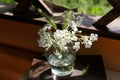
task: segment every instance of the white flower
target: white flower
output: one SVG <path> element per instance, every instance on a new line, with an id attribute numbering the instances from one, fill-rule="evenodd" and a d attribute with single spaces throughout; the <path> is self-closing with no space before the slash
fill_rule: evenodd
<path id="1" fill-rule="evenodd" d="M 98 37 L 98 35 L 96 34 L 91 33 L 90 35 L 90 39 L 93 43 L 93 41 L 97 41 Z"/>
<path id="2" fill-rule="evenodd" d="M 89 40 L 89 36 L 82 36 L 81 38 L 82 42 L 81 43 L 85 45 L 85 48 L 90 48 L 92 44 L 92 42 L 93 41 Z"/>
<path id="3" fill-rule="evenodd" d="M 86 40 L 85 47 L 86 48 L 91 48 L 92 43 L 89 39 L 87 42 Z"/>
<path id="4" fill-rule="evenodd" d="M 52 46 L 53 42 L 49 39 L 50 35 L 48 32 L 48 34 L 46 33 L 47 34 L 42 36 L 42 34 L 40 38 L 38 41 L 40 47 L 43 47 L 47 49 Z"/>
<path id="5" fill-rule="evenodd" d="M 66 29 L 62 30 L 56 30 L 56 32 L 54 32 L 54 39 L 56 43 L 60 48 L 60 49 L 65 50 L 67 50 L 68 47 L 66 45 L 71 42 L 73 42 L 70 40 L 74 37 L 70 35 L 72 34 Z"/>
<path id="6" fill-rule="evenodd" d="M 71 38 L 69 38 L 73 41 L 77 41 L 77 39 L 78 39 L 76 35 L 72 34 L 71 33 Z"/>
<path id="7" fill-rule="evenodd" d="M 39 46 L 39 47 L 43 47 L 47 49 L 49 49 L 49 46 L 50 48 L 53 44 L 53 40 L 52 42 L 53 38 L 52 40 L 51 35 L 48 31 L 47 33 L 47 29 L 51 29 L 50 26 L 51 25 L 46 25 L 41 29 L 39 30 L 38 35 L 40 35 L 40 39 L 38 40 Z"/>
<path id="8" fill-rule="evenodd" d="M 80 48 L 80 42 L 75 42 L 73 48 L 74 49 L 76 50 L 74 51 L 78 51 Z"/>
<path id="9" fill-rule="evenodd" d="M 68 27 L 71 27 L 73 31 L 76 31 L 74 32 L 78 31 L 76 23 L 73 21 L 68 21 Z"/>

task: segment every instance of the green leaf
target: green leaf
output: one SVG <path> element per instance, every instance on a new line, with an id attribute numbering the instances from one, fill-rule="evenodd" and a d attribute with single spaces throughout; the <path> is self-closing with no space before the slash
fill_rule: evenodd
<path id="1" fill-rule="evenodd" d="M 65 18 L 63 20 L 63 24 L 62 29 L 65 29 L 67 26 L 67 20 L 71 20 L 70 19 L 72 15 L 72 11 L 69 11 L 65 13 Z"/>
<path id="2" fill-rule="evenodd" d="M 83 70 L 83 75 L 86 75 L 90 66 L 88 64 Z"/>
<path id="3" fill-rule="evenodd" d="M 57 29 L 57 26 L 54 20 L 50 17 L 43 11 L 40 9 L 38 9 L 38 10 L 42 16 L 46 18 L 46 19 L 49 23 L 50 24 L 51 24 L 54 29 Z"/>

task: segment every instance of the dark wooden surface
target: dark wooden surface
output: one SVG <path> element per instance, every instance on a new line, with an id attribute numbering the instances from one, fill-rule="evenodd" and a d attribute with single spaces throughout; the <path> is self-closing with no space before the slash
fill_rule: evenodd
<path id="1" fill-rule="evenodd" d="M 56 80 L 67 80 L 65 79 L 72 80 L 106 80 L 106 75 L 104 67 L 104 62 L 103 64 L 102 56 L 100 55 L 81 55 L 77 56 L 76 64 L 75 65 L 75 69 L 77 70 L 81 70 L 87 66 L 88 64 L 89 66 L 88 70 L 86 74 L 87 75 L 78 75 L 76 72 L 74 76 L 64 77 L 60 78 L 62 77 L 57 77 L 58 79 Z M 34 78 L 29 78 L 29 75 L 32 69 L 31 67 L 30 70 L 19 79 L 22 80 L 53 80 L 53 77 L 52 77 L 50 69 L 48 69 L 41 73 L 40 74 L 38 77 Z M 32 68 L 34 65 L 34 71 L 35 71 L 41 67 L 40 64 L 35 68 L 35 66 L 37 63 L 36 64 L 31 66 Z M 42 59 L 41 57 L 37 57 L 37 59 L 43 60 Z M 41 63 L 41 64 L 42 65 L 44 62 Z"/>

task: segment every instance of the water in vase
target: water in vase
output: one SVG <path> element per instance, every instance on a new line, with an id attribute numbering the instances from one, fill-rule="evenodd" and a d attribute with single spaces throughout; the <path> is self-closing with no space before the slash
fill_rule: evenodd
<path id="1" fill-rule="evenodd" d="M 66 53 L 62 59 L 60 59 L 57 57 L 55 56 L 57 55 L 51 54 L 50 55 L 48 59 L 49 62 L 51 66 L 51 70 L 53 74 L 60 76 L 65 76 L 69 75 L 73 72 L 74 68 L 74 64 L 75 56 L 74 54 L 68 54 Z"/>

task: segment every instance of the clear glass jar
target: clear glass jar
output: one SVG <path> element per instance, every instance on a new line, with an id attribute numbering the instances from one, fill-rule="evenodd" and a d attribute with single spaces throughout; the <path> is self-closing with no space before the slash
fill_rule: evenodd
<path id="1" fill-rule="evenodd" d="M 52 74 L 59 76 L 67 76 L 71 74 L 73 72 L 75 63 L 75 54 L 72 52 L 68 50 L 67 51 L 63 51 L 59 50 L 60 51 L 56 53 L 56 49 L 53 48 L 55 47 L 52 47 L 50 48 L 46 51 L 45 52 L 46 57 L 51 67 L 51 70 Z"/>

